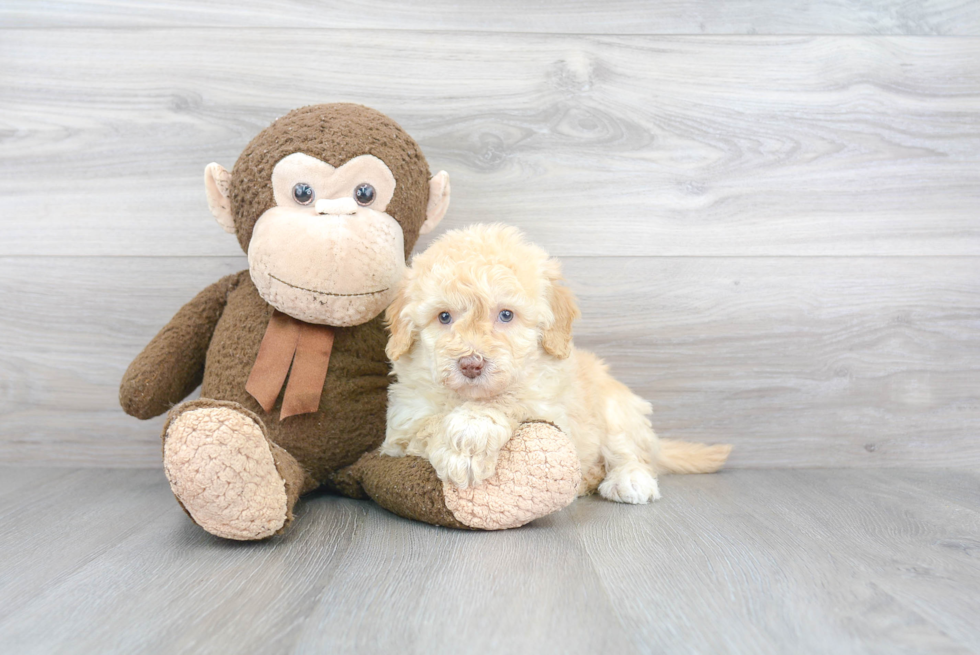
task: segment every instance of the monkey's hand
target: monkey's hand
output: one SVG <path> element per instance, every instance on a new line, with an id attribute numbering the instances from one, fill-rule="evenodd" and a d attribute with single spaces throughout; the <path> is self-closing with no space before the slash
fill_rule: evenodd
<path id="1" fill-rule="evenodd" d="M 429 440 L 427 456 L 440 479 L 451 482 L 461 488 L 478 485 L 494 474 L 500 449 L 509 441 L 518 423 L 499 409 L 489 408 L 465 404 L 448 413 L 442 420 L 440 437 Z"/>
<path id="2" fill-rule="evenodd" d="M 171 320 L 150 342 L 129 366 L 121 382 L 119 396 L 121 407 L 129 414 L 141 419 L 148 419 L 160 415 L 189 395 L 202 381 L 206 354 L 217 323 L 225 308 L 228 293 L 236 287 L 247 271 L 225 277 L 206 288 L 177 312 Z"/>

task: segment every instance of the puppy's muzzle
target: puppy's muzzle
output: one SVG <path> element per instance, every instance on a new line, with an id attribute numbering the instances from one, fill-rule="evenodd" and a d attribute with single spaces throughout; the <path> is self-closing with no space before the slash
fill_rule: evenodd
<path id="1" fill-rule="evenodd" d="M 470 379 L 475 379 L 481 375 L 485 367 L 485 360 L 478 355 L 470 355 L 459 359 L 457 364 L 462 375 Z"/>

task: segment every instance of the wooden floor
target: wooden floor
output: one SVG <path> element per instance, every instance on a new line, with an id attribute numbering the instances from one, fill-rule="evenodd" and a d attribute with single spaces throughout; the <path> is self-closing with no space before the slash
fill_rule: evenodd
<path id="1" fill-rule="evenodd" d="M 662 480 L 663 500 L 652 506 L 626 507 L 591 498 L 522 529 L 498 533 L 468 533 L 437 528 L 397 518 L 372 504 L 319 494 L 302 503 L 293 531 L 264 543 L 231 543 L 204 534 L 178 509 L 160 470 L 33 469 L 0 468 L 0 653 L 136 653 L 140 652 L 367 653 L 980 653 L 980 473 L 963 470 L 740 470 L 712 476 L 669 477 Z"/>

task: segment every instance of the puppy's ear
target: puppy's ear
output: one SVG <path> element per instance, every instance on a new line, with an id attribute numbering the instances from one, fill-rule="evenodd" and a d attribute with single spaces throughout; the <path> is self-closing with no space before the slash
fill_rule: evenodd
<path id="1" fill-rule="evenodd" d="M 407 313 L 408 296 L 406 280 L 402 280 L 399 286 L 398 291 L 392 303 L 388 306 L 385 316 L 385 322 L 391 333 L 389 340 L 386 346 L 386 354 L 391 361 L 395 361 L 410 350 L 414 339 L 414 326 Z"/>
<path id="2" fill-rule="evenodd" d="M 558 285 L 558 279 L 554 279 L 551 284 L 550 291 L 550 306 L 555 319 L 544 331 L 542 337 L 542 346 L 547 353 L 560 359 L 566 359 L 571 353 L 572 329 L 572 322 L 579 317 L 580 313 L 573 294 L 567 287 Z"/>

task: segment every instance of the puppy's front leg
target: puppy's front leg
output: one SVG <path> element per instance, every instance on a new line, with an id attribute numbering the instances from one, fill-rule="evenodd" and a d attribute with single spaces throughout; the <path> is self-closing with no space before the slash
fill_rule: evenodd
<path id="1" fill-rule="evenodd" d="M 442 415 L 431 416 L 420 420 L 404 421 L 389 410 L 389 415 L 385 441 L 380 448 L 381 454 L 394 457 L 401 457 L 408 455 L 427 457 L 430 437 L 442 433 Z"/>
<path id="2" fill-rule="evenodd" d="M 500 450 L 508 441 L 519 424 L 518 420 L 500 409 L 471 403 L 466 403 L 446 414 L 442 421 L 442 438 L 430 440 L 428 456 L 430 461 L 440 478 L 450 481 L 461 488 L 476 485 L 493 475 Z"/>

